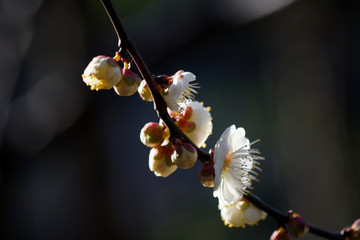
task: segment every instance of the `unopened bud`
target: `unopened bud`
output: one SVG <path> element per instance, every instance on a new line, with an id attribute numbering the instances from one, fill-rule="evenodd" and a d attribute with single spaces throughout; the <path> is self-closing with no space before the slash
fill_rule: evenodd
<path id="1" fill-rule="evenodd" d="M 292 236 L 297 237 L 295 238 L 301 237 L 308 233 L 309 229 L 309 225 L 305 219 L 298 214 L 290 212 L 289 215 L 290 218 L 288 222 L 289 224 L 289 230 Z"/>
<path id="2" fill-rule="evenodd" d="M 140 138 L 141 142 L 145 145 L 149 147 L 153 147 L 160 146 L 164 139 L 163 136 L 164 136 L 163 127 L 157 123 L 155 122 L 150 122 L 146 124 L 145 124 L 143 128 L 141 129 Z"/>
<path id="3" fill-rule="evenodd" d="M 149 159 L 149 167 L 150 169 L 156 176 L 167 177 L 174 172 L 177 168 L 177 166 L 171 162 L 171 155 L 173 151 L 173 145 L 169 144 L 170 145 L 157 147 L 150 150 Z"/>
<path id="4" fill-rule="evenodd" d="M 205 187 L 214 187 L 214 183 L 215 175 L 214 168 L 213 164 L 209 163 L 205 163 L 199 173 L 199 180 L 201 184 Z"/>
<path id="5" fill-rule="evenodd" d="M 130 70 L 128 69 L 123 69 L 123 77 L 120 81 L 115 87 L 114 85 L 114 89 L 118 95 L 123 96 L 130 96 L 134 94 L 137 90 L 140 84 L 141 80 L 139 76 Z"/>
<path id="6" fill-rule="evenodd" d="M 179 168 L 186 169 L 192 168 L 197 159 L 197 152 L 196 150 L 191 144 L 187 143 L 182 143 L 175 147 L 175 149 L 171 157 L 172 162 L 178 166 Z"/>
<path id="7" fill-rule="evenodd" d="M 348 237 L 344 238 L 347 240 L 360 240 L 360 218 L 358 219 L 354 222 L 350 228 L 348 226 L 346 229 Z"/>
<path id="8" fill-rule="evenodd" d="M 142 80 L 138 89 L 138 92 L 141 98 L 145 101 L 153 101 L 153 98 L 149 88 L 148 85 L 147 85 L 145 80 Z"/>
<path id="9" fill-rule="evenodd" d="M 122 71 L 120 67 L 116 61 L 112 58 L 107 56 L 100 55 L 93 58 L 89 64 L 84 71 L 82 75 L 83 80 L 86 84 L 91 86 L 91 90 L 110 89 L 119 83 L 122 78 Z"/>
<path id="10" fill-rule="evenodd" d="M 288 232 L 284 227 L 280 226 L 277 230 L 274 231 L 270 238 L 270 240 L 291 240 L 291 237 Z"/>

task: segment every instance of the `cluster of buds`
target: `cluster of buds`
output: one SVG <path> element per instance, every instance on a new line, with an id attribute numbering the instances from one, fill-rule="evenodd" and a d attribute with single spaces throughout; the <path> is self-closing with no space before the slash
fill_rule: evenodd
<path id="1" fill-rule="evenodd" d="M 196 149 L 192 145 L 188 143 L 184 143 L 179 140 L 175 143 L 169 142 L 169 137 L 170 135 L 168 129 L 165 125 L 153 122 L 149 122 L 141 129 L 140 138 L 142 143 L 147 146 L 152 148 L 150 152 L 149 159 L 149 167 L 151 171 L 153 171 L 156 176 L 166 177 L 173 173 L 177 168 L 188 169 L 194 166 L 198 156 Z"/>
<path id="2" fill-rule="evenodd" d="M 200 147 L 205 146 L 205 142 L 212 131 L 212 119 L 210 113 L 210 108 L 204 107 L 202 103 L 190 100 L 196 92 L 193 88 L 197 85 L 192 83 L 196 78 L 194 74 L 180 70 L 172 76 L 161 75 L 157 77 L 156 83 L 159 91 L 167 104 L 169 115 L 182 132 L 191 140 L 190 144 L 183 139 L 175 138 L 169 139 L 170 135 L 168 129 L 162 120 L 158 123 L 147 123 L 141 131 L 140 138 L 143 144 L 154 149 L 150 150 L 149 163 L 150 170 L 154 172 L 156 176 L 167 177 L 178 168 L 184 169 L 188 169 L 193 167 L 198 157 L 197 149 L 191 144 Z M 199 174 L 199 180 L 204 186 L 211 187 L 214 185 L 214 170 L 213 165 L 205 165 Z M 153 101 L 153 97 L 149 88 L 144 79 L 140 84 L 138 91 L 141 98 L 145 101 Z M 166 163 L 160 168 L 154 166 L 159 164 L 159 159 Z"/>
<path id="3" fill-rule="evenodd" d="M 197 77 L 192 73 L 181 70 L 170 76 L 162 75 L 157 77 L 156 84 L 168 107 L 169 114 L 173 119 L 175 123 L 187 136 L 198 147 L 204 146 L 206 140 L 212 131 L 212 119 L 208 108 L 203 107 L 202 103 L 191 100 L 197 92 L 193 89 L 199 86 L 193 83 Z M 149 168 L 158 176 L 166 177 L 173 173 L 177 168 L 188 169 L 194 166 L 198 156 L 195 147 L 191 144 L 178 139 L 171 142 L 169 140 L 170 135 L 169 130 L 161 120 L 160 123 L 151 122 L 146 124 L 141 131 L 140 138 L 142 143 L 147 146 L 152 148 L 149 157 Z M 101 55 L 93 58 L 84 71 L 82 76 L 85 83 L 91 86 L 91 90 L 114 89 L 117 94 L 121 96 L 128 96 L 132 95 L 137 91 L 144 101 L 153 101 L 152 94 L 145 80 L 141 80 L 139 76 L 130 70 L 130 62 L 124 61 L 118 52 L 114 58 Z M 205 186 L 213 186 L 214 176 L 213 169 L 206 165 L 206 171 L 202 169 L 199 176 L 200 181 Z M 123 69 L 118 62 L 123 61 Z"/>
<path id="4" fill-rule="evenodd" d="M 82 75 L 83 80 L 87 85 L 91 86 L 91 90 L 101 90 L 103 89 L 108 90 L 113 88 L 118 95 L 123 96 L 131 96 L 137 91 L 141 81 L 140 77 L 129 69 L 131 64 L 124 62 L 124 68 L 121 67 L 118 61 L 120 60 L 118 55 L 113 58 L 106 56 L 100 55 L 93 58 L 84 71 Z"/>
<path id="5" fill-rule="evenodd" d="M 305 235 L 309 232 L 310 227 L 305 218 L 301 217 L 299 214 L 292 212 L 294 211 L 289 211 L 287 216 L 286 217 L 286 222 L 288 225 L 289 231 L 287 230 L 285 225 L 279 225 L 276 230 L 275 230 L 271 236 L 270 240 L 287 240 L 291 239 L 291 236 L 297 238 L 301 237 Z"/>

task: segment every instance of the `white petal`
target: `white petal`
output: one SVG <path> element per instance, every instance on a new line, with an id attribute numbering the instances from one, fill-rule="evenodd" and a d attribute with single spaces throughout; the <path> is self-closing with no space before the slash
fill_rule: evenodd
<path id="1" fill-rule="evenodd" d="M 246 145 L 247 146 L 246 149 L 249 149 L 249 139 L 245 137 L 245 132 L 244 128 L 239 127 L 233 132 L 232 133 L 230 137 L 230 143 L 232 151 L 234 151 L 238 149 L 242 148 Z"/>

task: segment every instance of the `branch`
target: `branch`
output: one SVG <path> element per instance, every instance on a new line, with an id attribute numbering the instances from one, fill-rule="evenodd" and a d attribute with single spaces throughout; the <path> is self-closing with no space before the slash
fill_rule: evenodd
<path id="1" fill-rule="evenodd" d="M 259 208 L 266 212 L 280 223 L 282 223 L 286 222 L 286 219 L 288 215 L 287 213 L 284 213 L 266 203 L 257 196 L 251 193 L 249 193 L 244 196 L 245 199 L 252 203 Z M 323 229 L 310 225 L 309 232 L 322 237 L 324 238 L 336 240 L 344 240 L 345 236 L 340 233 L 332 232 Z"/>
<path id="2" fill-rule="evenodd" d="M 141 56 L 129 38 L 122 24 L 119 16 L 110 0 L 100 0 L 104 7 L 111 21 L 119 39 L 119 45 L 129 53 L 134 61 L 140 73 L 145 80 L 153 96 L 155 109 L 160 119 L 162 119 L 170 131 L 171 139 L 182 138 L 187 142 L 191 143 L 197 150 L 199 160 L 203 163 L 212 161 L 211 155 L 205 152 L 196 146 L 177 126 L 169 115 L 167 109 L 167 105 L 159 91 L 156 84 L 156 76 L 152 74 L 146 65 Z M 243 197 L 245 198 L 259 208 L 266 212 L 280 222 L 284 222 L 287 215 L 269 205 L 254 194 L 249 193 Z M 345 236 L 339 233 L 334 233 L 318 228 L 314 226 L 310 226 L 309 232 L 328 239 L 340 240 L 344 240 Z"/>

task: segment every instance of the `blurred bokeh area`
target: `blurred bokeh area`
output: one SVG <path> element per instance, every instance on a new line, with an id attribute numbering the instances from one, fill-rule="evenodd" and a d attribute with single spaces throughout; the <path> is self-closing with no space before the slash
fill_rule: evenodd
<path id="1" fill-rule="evenodd" d="M 114 56 L 118 42 L 111 24 L 100 2 L 96 0 L 0 0 L 0 214 L 1 220 L 0 239 L 12 240 L 103 239 L 204 239 L 208 240 L 253 239 L 268 239 L 277 223 L 270 217 L 253 227 L 241 228 L 228 228 L 224 226 L 211 189 L 202 187 L 198 180 L 199 162 L 191 170 L 178 170 L 167 178 L 156 177 L 148 168 L 149 148 L 143 146 L 139 139 L 140 130 L 146 122 L 158 121 L 152 103 L 144 102 L 136 95 L 129 97 L 120 97 L 113 91 L 91 91 L 82 81 L 81 74 L 93 57 L 99 55 Z M 360 1 L 298 0 L 113 0 L 129 35 L 153 73 L 171 75 L 180 69 L 194 72 L 201 87 L 196 98 L 212 108 L 214 130 L 207 142 L 207 150 L 213 147 L 223 131 L 232 124 L 244 127 L 250 140 L 261 139 L 256 145 L 267 159 L 261 165 L 260 182 L 254 184 L 254 193 L 282 211 L 293 210 L 302 214 L 310 223 L 337 232 L 360 217 L 360 135 Z M 303 240 L 321 239 L 308 234 Z"/>

